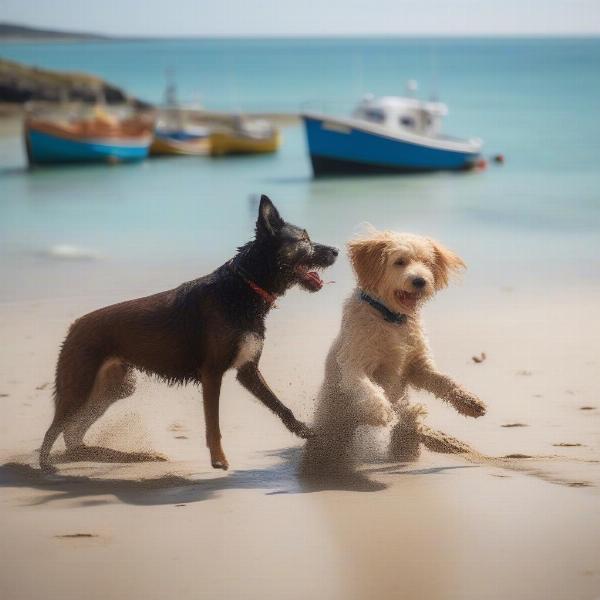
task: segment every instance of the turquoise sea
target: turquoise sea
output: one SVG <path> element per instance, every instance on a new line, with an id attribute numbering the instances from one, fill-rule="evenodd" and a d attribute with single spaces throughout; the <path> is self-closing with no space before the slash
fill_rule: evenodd
<path id="1" fill-rule="evenodd" d="M 504 153 L 507 164 L 475 173 L 312 180 L 302 128 L 286 128 L 282 150 L 274 156 L 211 159 L 207 158 L 154 159 L 138 165 L 61 167 L 27 171 L 20 139 L 0 139 L 0 300 L 50 298 L 70 294 L 94 294 L 101 290 L 116 295 L 123 289 L 159 289 L 201 273 L 225 260 L 251 233 L 259 193 L 267 193 L 276 201 L 285 217 L 306 227 L 315 239 L 341 245 L 365 223 L 437 236 L 463 255 L 471 268 L 464 285 L 494 289 L 542 284 L 577 290 L 600 281 L 600 38 L 399 39 L 162 40 L 71 43 L 0 43 L 0 56 L 49 68 L 86 71 L 98 74 L 146 100 L 161 102 L 166 68 L 175 70 L 181 99 L 218 110 L 297 111 L 307 108 L 347 115 L 363 93 L 402 94 L 406 79 L 418 79 L 422 97 L 435 93 L 450 106 L 445 133 L 483 138 L 486 154 Z M 60 245 L 70 245 L 99 260 L 61 259 Z M 334 274 L 343 291 L 349 284 L 349 269 L 342 261 Z"/>

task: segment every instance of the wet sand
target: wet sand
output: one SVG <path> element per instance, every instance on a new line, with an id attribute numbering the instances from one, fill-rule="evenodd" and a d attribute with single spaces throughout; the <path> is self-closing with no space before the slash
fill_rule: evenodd
<path id="1" fill-rule="evenodd" d="M 302 445 L 228 376 L 223 389 L 222 425 L 225 449 L 233 469 L 226 473 L 211 470 L 203 439 L 203 420 L 199 392 L 192 387 L 174 389 L 142 377 L 135 395 L 118 403 L 90 432 L 87 443 L 104 448 L 101 462 L 67 461 L 57 443 L 58 474 L 50 476 L 38 471 L 36 450 L 51 416 L 51 381 L 59 344 L 70 321 L 79 314 L 115 298 L 79 297 L 74 299 L 4 302 L 0 309 L 0 461 L 0 525 L 3 535 L 0 588 L 5 599 L 102 598 L 408 598 L 589 599 L 600 591 L 600 409 L 597 374 L 599 327 L 596 314 L 600 293 L 592 288 L 574 298 L 556 292 L 542 303 L 529 293 L 508 289 L 474 297 L 464 286 L 437 298 L 427 310 L 427 324 L 438 365 L 488 402 L 489 412 L 482 420 L 466 420 L 432 397 L 413 395 L 430 409 L 426 424 L 461 439 L 475 450 L 470 454 L 451 456 L 424 451 L 416 464 L 389 463 L 385 458 L 385 431 L 366 432 L 381 448 L 352 479 L 306 482 L 296 474 Z M 300 417 L 310 419 L 327 347 L 338 326 L 338 310 L 323 290 L 328 308 L 315 317 L 314 298 L 297 292 L 283 299 L 270 317 L 262 368 L 271 385 Z M 141 452 L 163 456 L 167 461 L 134 462 Z M 471 360 L 485 352 L 483 363 Z"/>

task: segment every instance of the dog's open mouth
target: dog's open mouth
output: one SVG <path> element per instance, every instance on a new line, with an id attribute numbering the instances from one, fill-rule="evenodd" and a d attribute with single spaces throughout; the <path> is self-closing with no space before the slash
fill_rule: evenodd
<path id="1" fill-rule="evenodd" d="M 396 300 L 404 307 L 411 311 L 414 310 L 420 298 L 420 294 L 399 290 L 395 290 L 395 296 Z"/>
<path id="2" fill-rule="evenodd" d="M 323 287 L 324 283 L 317 271 L 307 269 L 309 268 L 301 265 L 295 268 L 295 274 L 300 284 L 308 290 L 312 292 L 318 291 Z"/>

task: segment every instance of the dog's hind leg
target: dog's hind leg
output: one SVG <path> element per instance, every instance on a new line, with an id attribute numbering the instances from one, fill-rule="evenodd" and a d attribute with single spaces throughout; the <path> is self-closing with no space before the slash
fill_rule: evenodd
<path id="1" fill-rule="evenodd" d="M 93 424 L 102 417 L 111 405 L 116 401 L 132 395 L 135 390 L 135 375 L 133 369 L 116 357 L 106 360 L 97 373 L 92 390 L 87 400 L 68 420 L 63 432 L 66 448 L 69 453 L 75 453 L 84 446 L 84 437 Z"/>
<path id="2" fill-rule="evenodd" d="M 55 413 L 52 423 L 45 435 L 40 451 L 39 462 L 42 469 L 49 469 L 49 456 L 53 445 L 69 421 L 78 410 L 87 400 L 93 388 L 99 364 L 94 355 L 80 356 L 77 363 L 67 339 L 59 357 L 55 385 Z"/>
<path id="3" fill-rule="evenodd" d="M 50 464 L 49 457 L 51 449 L 57 439 L 62 432 L 64 424 L 62 420 L 55 418 L 46 433 L 44 437 L 40 451 L 39 461 L 41 469 L 48 471 L 54 470 Z"/>
<path id="4" fill-rule="evenodd" d="M 422 417 L 426 415 L 426 409 L 420 404 L 410 405 L 405 401 L 395 407 L 397 411 L 399 419 L 398 423 L 393 428 L 391 434 L 389 448 L 389 455 L 393 460 L 402 461 L 414 461 L 420 456 L 421 432 L 422 427 L 421 421 Z"/>
<path id="5" fill-rule="evenodd" d="M 353 440 L 356 429 L 356 425 L 345 420 L 342 417 L 335 422 L 314 426 L 314 437 L 309 438 L 304 446 L 300 468 L 302 476 L 315 477 L 353 473 L 356 466 L 356 460 L 353 450 Z"/>
<path id="6" fill-rule="evenodd" d="M 222 373 L 215 372 L 207 369 L 202 372 L 203 403 L 205 416 L 206 438 L 206 442 L 210 452 L 212 468 L 227 470 L 229 465 L 221 444 L 221 435 L 219 421 L 219 409 L 220 393 L 222 378 Z"/>

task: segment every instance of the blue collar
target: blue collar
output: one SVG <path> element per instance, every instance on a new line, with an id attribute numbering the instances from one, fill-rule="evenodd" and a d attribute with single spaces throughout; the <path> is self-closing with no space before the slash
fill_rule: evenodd
<path id="1" fill-rule="evenodd" d="M 380 312 L 385 321 L 399 325 L 406 323 L 407 319 L 407 315 L 405 314 L 393 312 L 380 301 L 374 298 L 359 288 L 358 292 L 358 296 L 360 300 L 367 303 L 379 312 Z"/>

